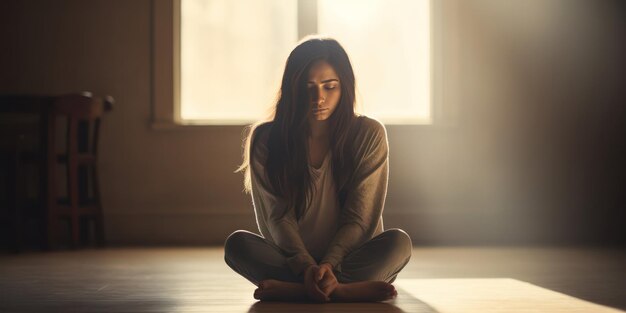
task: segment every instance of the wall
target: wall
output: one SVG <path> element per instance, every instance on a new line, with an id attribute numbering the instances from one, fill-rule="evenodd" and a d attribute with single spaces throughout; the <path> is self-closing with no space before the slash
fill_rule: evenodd
<path id="1" fill-rule="evenodd" d="M 458 122 L 452 126 L 389 126 L 391 177 L 385 215 L 385 227 L 401 227 L 408 231 L 416 244 L 541 244 L 624 243 L 624 194 L 625 124 L 623 76 L 625 48 L 624 5 L 618 1 L 501 1 L 492 0 L 448 1 L 443 6 L 443 107 L 458 107 Z M 112 94 L 117 101 L 114 111 L 104 120 L 100 154 L 101 188 L 104 199 L 107 239 L 114 245 L 143 244 L 220 244 L 234 229 L 256 229 L 249 197 L 242 192 L 241 175 L 232 173 L 240 161 L 241 127 L 205 127 L 186 130 L 151 130 L 151 1 L 120 1 L 91 0 L 35 1 L 9 1 L 0 3 L 1 28 L 0 33 L 0 92 L 53 94 L 89 90 L 98 95 Z"/>

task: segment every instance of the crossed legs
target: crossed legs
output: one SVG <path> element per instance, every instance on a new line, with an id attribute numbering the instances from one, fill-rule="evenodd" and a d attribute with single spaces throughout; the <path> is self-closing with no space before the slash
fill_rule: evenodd
<path id="1" fill-rule="evenodd" d="M 409 262 L 411 254 L 411 241 L 409 237 L 404 231 L 397 229 L 390 229 L 376 236 L 345 257 L 343 261 L 335 272 L 339 284 L 335 290 L 330 296 L 331 301 L 343 302 L 382 301 L 391 299 L 398 294 L 392 284 L 400 270 Z M 235 232 L 228 237 L 225 244 L 225 261 L 231 268 L 258 287 L 254 294 L 255 298 L 261 300 L 308 301 L 302 279 L 294 275 L 287 265 L 286 258 L 278 247 L 257 234 L 241 230 Z"/>

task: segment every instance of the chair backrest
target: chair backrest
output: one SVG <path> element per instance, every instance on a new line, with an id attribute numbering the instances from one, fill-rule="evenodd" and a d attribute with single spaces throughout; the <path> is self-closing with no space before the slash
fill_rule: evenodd
<path id="1" fill-rule="evenodd" d="M 110 95 L 102 98 L 93 97 L 92 93 L 85 92 L 78 94 L 69 94 L 56 97 L 54 101 L 54 109 L 56 114 L 64 115 L 70 117 L 80 119 L 95 119 L 101 117 L 105 111 L 111 111 L 114 100 Z"/>
<path id="2" fill-rule="evenodd" d="M 92 93 L 86 92 L 78 94 L 71 94 L 59 96 L 54 99 L 54 114 L 58 116 L 63 116 L 67 118 L 67 143 L 66 148 L 67 154 L 80 153 L 90 154 L 95 156 L 97 152 L 100 124 L 100 120 L 104 113 L 112 110 L 114 100 L 110 95 L 103 98 L 93 97 Z"/>

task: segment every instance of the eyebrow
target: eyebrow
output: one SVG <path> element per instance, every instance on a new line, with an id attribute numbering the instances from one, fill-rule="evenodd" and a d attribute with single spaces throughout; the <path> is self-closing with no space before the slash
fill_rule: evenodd
<path id="1" fill-rule="evenodd" d="M 326 83 L 334 81 L 338 81 L 337 82 L 340 80 L 333 78 L 332 79 L 328 79 L 320 82 L 322 83 Z M 316 83 L 313 81 L 307 81 L 307 85 L 309 83 Z"/>

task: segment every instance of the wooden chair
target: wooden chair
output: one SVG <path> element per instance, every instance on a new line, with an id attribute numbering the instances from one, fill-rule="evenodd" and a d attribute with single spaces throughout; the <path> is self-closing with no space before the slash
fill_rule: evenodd
<path id="1" fill-rule="evenodd" d="M 46 174 L 44 153 L 46 145 L 47 121 L 52 108 L 54 97 L 37 95 L 0 95 L 0 149 L 3 184 L 3 206 L 0 210 L 0 227 L 2 239 L 2 246 L 14 252 L 18 252 L 35 242 L 40 242 L 43 248 L 48 244 L 45 235 L 45 207 L 43 199 L 47 191 L 47 185 L 40 179 Z"/>
<path id="2" fill-rule="evenodd" d="M 78 247 L 81 243 L 81 219 L 93 220 L 95 227 L 95 235 L 96 243 L 101 246 L 105 243 L 103 218 L 97 166 L 97 152 L 101 118 L 104 113 L 111 110 L 114 102 L 113 97 L 95 98 L 88 93 L 61 96 L 56 98 L 53 104 L 52 119 L 49 123 L 47 160 L 48 164 L 48 206 L 47 228 L 48 246 L 53 247 L 57 244 L 60 227 L 58 222 L 63 219 L 69 220 L 71 247 Z M 63 117 L 67 120 L 65 150 L 62 154 L 56 154 L 54 150 L 56 145 L 54 136 L 55 124 L 57 117 Z M 56 164 L 61 164 L 65 166 L 67 181 L 67 198 L 60 197 L 58 193 L 56 173 Z"/>
<path id="3" fill-rule="evenodd" d="M 19 252 L 24 242 L 24 233 L 23 228 L 27 228 L 25 222 L 31 216 L 25 216 L 24 204 L 25 194 L 24 189 L 22 168 L 20 159 L 25 148 L 24 140 L 27 132 L 23 129 L 17 129 L 13 128 L 10 132 L 4 128 L 0 137 L 2 141 L 1 149 L 5 162 L 6 173 L 9 179 L 5 182 L 6 186 L 6 207 L 2 215 L 3 237 L 9 240 L 5 243 L 11 251 Z"/>
<path id="4" fill-rule="evenodd" d="M 39 127 L 39 146 L 37 150 L 25 149 L 20 137 L 16 137 L 13 145 L 15 149 L 11 159 L 16 164 L 10 174 L 13 178 L 14 185 L 11 189 L 12 220 L 15 250 L 20 251 L 25 218 L 39 217 L 42 243 L 43 248 L 53 249 L 59 246 L 62 232 L 63 220 L 68 221 L 69 243 L 71 247 L 79 247 L 88 236 L 89 223 L 93 221 L 95 242 L 99 247 L 105 244 L 103 217 L 97 167 L 97 152 L 101 118 L 107 112 L 111 110 L 114 102 L 113 97 L 97 98 L 89 92 L 51 97 L 15 96 L 2 98 L 3 112 L 35 113 L 40 116 Z M 35 163 L 39 169 L 39 201 L 34 204 L 22 201 L 26 177 L 20 174 L 22 164 Z M 58 165 L 63 166 L 66 176 L 66 185 L 67 195 L 59 195 L 60 179 L 57 174 Z M 56 137 L 57 124 L 61 120 L 65 120 L 65 140 Z M 57 140 L 64 144 L 63 152 L 57 153 Z"/>

